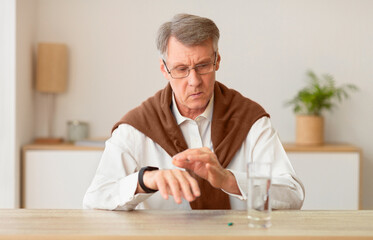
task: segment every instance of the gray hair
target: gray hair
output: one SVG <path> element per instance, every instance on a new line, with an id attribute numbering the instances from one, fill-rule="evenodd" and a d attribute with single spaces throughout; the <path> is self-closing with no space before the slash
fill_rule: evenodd
<path id="1" fill-rule="evenodd" d="M 167 55 L 167 50 L 169 38 L 172 36 L 174 37 L 183 44 L 187 46 L 196 46 L 209 39 L 212 39 L 214 51 L 218 51 L 218 42 L 220 35 L 219 30 L 214 22 L 210 19 L 188 14 L 177 14 L 172 18 L 170 22 L 167 22 L 161 25 L 158 31 L 156 41 L 157 48 L 163 58 L 166 59 Z"/>

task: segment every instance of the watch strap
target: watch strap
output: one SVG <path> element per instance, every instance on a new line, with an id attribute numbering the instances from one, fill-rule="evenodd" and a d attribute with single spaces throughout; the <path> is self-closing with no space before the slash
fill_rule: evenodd
<path id="1" fill-rule="evenodd" d="M 145 192 L 146 193 L 154 193 L 158 191 L 158 190 L 151 189 L 145 186 L 143 179 L 144 172 L 147 171 L 152 171 L 157 170 L 160 168 L 150 166 L 146 166 L 146 167 L 141 168 L 138 175 L 138 181 L 140 186 Z"/>

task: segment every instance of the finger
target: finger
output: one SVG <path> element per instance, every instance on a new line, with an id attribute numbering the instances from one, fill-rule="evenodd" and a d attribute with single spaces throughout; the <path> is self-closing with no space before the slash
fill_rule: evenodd
<path id="1" fill-rule="evenodd" d="M 156 182 L 158 189 L 161 194 L 162 197 L 166 200 L 168 200 L 168 191 L 166 181 L 165 181 L 163 173 L 162 173 L 158 174 L 158 175 L 156 179 Z"/>
<path id="2" fill-rule="evenodd" d="M 187 156 L 190 155 L 197 155 L 203 153 L 201 150 L 201 148 L 196 148 L 192 149 L 188 149 L 173 156 L 174 159 L 181 160 L 187 160 Z"/>
<path id="3" fill-rule="evenodd" d="M 176 178 L 175 177 L 172 172 L 168 172 L 167 179 L 166 177 L 167 184 L 171 192 L 171 194 L 174 198 L 175 202 L 179 204 L 182 202 L 181 199 L 180 187 L 178 182 Z"/>
<path id="4" fill-rule="evenodd" d="M 179 182 L 182 192 L 184 198 L 190 202 L 194 200 L 195 198 L 195 197 L 192 192 L 190 183 L 186 176 L 185 177 L 186 173 L 188 176 L 189 174 L 185 172 L 183 174 L 182 171 L 176 171 L 175 174 Z"/>
<path id="5" fill-rule="evenodd" d="M 181 155 L 176 155 L 173 157 L 174 165 L 178 166 L 179 167 L 183 166 L 187 166 L 193 162 L 198 162 L 196 161 L 207 163 L 215 160 L 216 162 L 217 160 L 217 159 L 214 153 L 210 152 L 203 152 L 198 150 L 198 151 L 191 152 L 187 154 L 188 153 L 184 153 Z"/>
<path id="6" fill-rule="evenodd" d="M 189 163 L 198 162 L 209 163 L 213 161 L 214 160 L 214 156 L 210 154 L 204 153 L 196 155 L 188 155 L 187 158 Z"/>
<path id="7" fill-rule="evenodd" d="M 176 166 L 176 167 L 183 168 L 187 168 L 187 169 L 191 167 L 191 162 L 188 160 L 179 160 L 173 159 L 172 162 L 172 164 Z"/>
<path id="8" fill-rule="evenodd" d="M 199 185 L 198 187 L 198 183 L 195 178 L 194 178 L 188 173 L 187 172 L 186 177 L 188 180 L 190 184 L 191 189 L 193 193 L 194 197 L 199 197 L 201 195 Z"/>
<path id="9" fill-rule="evenodd" d="M 201 149 L 200 147 L 200 151 L 207 153 L 213 153 L 210 148 L 206 147 L 202 147 Z"/>
<path id="10" fill-rule="evenodd" d="M 188 154 L 182 153 L 180 153 L 178 154 L 172 157 L 174 158 L 171 159 L 178 161 L 188 161 L 188 157 L 187 159 Z"/>

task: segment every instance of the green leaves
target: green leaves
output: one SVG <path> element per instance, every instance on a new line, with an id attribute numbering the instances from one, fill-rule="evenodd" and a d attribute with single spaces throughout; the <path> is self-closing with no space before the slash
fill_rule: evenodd
<path id="1" fill-rule="evenodd" d="M 341 101 L 348 98 L 349 91 L 357 91 L 358 89 L 355 85 L 351 84 L 343 85 L 339 87 L 335 86 L 335 81 L 332 75 L 326 74 L 322 75 L 322 78 L 319 78 L 313 71 L 308 71 L 307 75 L 309 79 L 309 84 L 305 88 L 301 89 L 295 97 L 286 103 L 286 105 L 292 105 L 294 113 L 298 114 L 315 115 L 321 115 L 322 110 L 331 110 L 336 104 L 335 100 Z"/>

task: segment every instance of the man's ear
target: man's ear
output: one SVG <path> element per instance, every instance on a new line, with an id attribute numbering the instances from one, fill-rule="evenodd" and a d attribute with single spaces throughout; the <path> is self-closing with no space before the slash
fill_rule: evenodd
<path id="1" fill-rule="evenodd" d="M 215 71 L 217 71 L 219 69 L 220 65 L 221 57 L 219 52 L 217 52 L 217 58 L 215 67 Z"/>
<path id="2" fill-rule="evenodd" d="M 160 63 L 160 69 L 165 78 L 168 79 L 168 75 L 169 75 L 166 69 L 166 67 L 164 63 L 162 58 L 159 59 Z"/>

